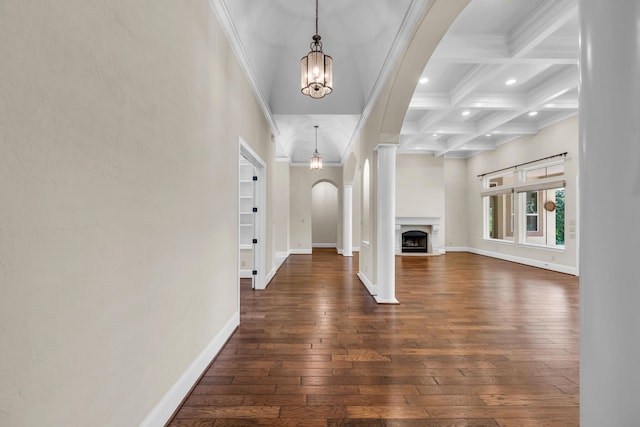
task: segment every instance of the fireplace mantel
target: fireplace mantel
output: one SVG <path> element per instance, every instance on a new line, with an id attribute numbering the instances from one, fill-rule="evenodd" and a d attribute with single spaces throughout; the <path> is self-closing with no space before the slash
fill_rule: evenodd
<path id="1" fill-rule="evenodd" d="M 429 252 L 425 255 L 437 255 L 445 253 L 438 248 L 438 236 L 440 221 L 440 217 L 396 217 L 395 224 L 395 232 L 396 254 L 399 255 L 403 255 L 401 246 L 403 227 L 406 228 L 408 226 L 423 227 L 427 229 L 429 236 Z"/>
<path id="2" fill-rule="evenodd" d="M 440 217 L 396 217 L 396 225 L 439 225 Z"/>

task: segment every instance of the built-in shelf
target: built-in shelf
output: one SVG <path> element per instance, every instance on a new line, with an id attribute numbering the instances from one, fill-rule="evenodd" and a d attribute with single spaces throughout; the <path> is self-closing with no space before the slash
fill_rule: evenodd
<path id="1" fill-rule="evenodd" d="M 239 192 L 240 204 L 239 208 L 240 246 L 240 250 L 253 250 L 252 240 L 254 239 L 254 214 L 253 210 L 254 204 L 254 188 L 256 181 L 252 180 L 255 173 L 254 166 L 241 157 L 240 166 L 240 185 Z"/>

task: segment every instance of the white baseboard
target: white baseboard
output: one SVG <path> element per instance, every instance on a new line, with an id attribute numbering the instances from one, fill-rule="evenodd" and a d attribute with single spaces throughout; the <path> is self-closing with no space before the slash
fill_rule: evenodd
<path id="1" fill-rule="evenodd" d="M 289 256 L 291 252 L 289 251 L 277 251 L 275 254 L 275 256 L 277 260 L 282 259 L 284 263 L 284 260 Z"/>
<path id="2" fill-rule="evenodd" d="M 248 270 L 242 269 L 240 271 L 240 278 L 252 278 L 252 270 Z"/>
<path id="3" fill-rule="evenodd" d="M 471 252 L 471 248 L 465 247 L 446 247 L 446 252 Z"/>
<path id="4" fill-rule="evenodd" d="M 288 257 L 288 252 L 276 252 L 276 257 L 275 261 L 276 263 L 272 270 L 270 271 L 265 280 L 265 283 L 267 287 L 268 285 L 275 275 L 279 269 L 286 260 Z M 283 255 L 287 255 L 285 256 L 283 258 Z"/>
<path id="5" fill-rule="evenodd" d="M 224 345 L 239 324 L 240 319 L 239 312 L 236 312 L 229 320 L 222 329 L 206 347 L 196 358 L 156 405 L 153 409 L 141 423 L 139 427 L 161 427 L 165 425 L 205 370 Z"/>
<path id="6" fill-rule="evenodd" d="M 399 304 L 399 302 L 396 298 L 388 299 L 384 299 L 380 297 L 377 295 L 375 295 L 374 298 L 378 304 Z"/>
<path id="7" fill-rule="evenodd" d="M 357 276 L 371 295 L 374 296 L 378 293 L 376 288 L 362 272 L 357 272 Z"/>
<path id="8" fill-rule="evenodd" d="M 312 249 L 291 249 L 289 254 L 310 255 L 312 254 Z"/>
<path id="9" fill-rule="evenodd" d="M 337 248 L 337 244 L 335 243 L 312 243 L 312 248 Z"/>
<path id="10" fill-rule="evenodd" d="M 338 250 L 337 248 L 337 253 L 344 256 L 349 257 L 353 256 L 353 254 L 352 256 L 353 250 L 352 248 L 352 252 L 351 254 L 345 255 L 345 253 L 344 249 L 340 248 Z"/>
<path id="11" fill-rule="evenodd" d="M 360 252 L 360 247 L 352 247 L 352 252 Z"/>
<path id="12" fill-rule="evenodd" d="M 265 278 L 265 286 L 264 290 L 268 286 L 270 282 L 273 278 L 277 272 L 278 269 L 281 264 L 279 265 L 275 265 Z"/>
<path id="13" fill-rule="evenodd" d="M 468 248 L 468 252 L 476 254 L 495 258 L 517 263 L 540 268 L 563 273 L 577 276 L 577 269 L 573 267 L 531 259 L 502 253 L 489 251 L 473 248 Z"/>

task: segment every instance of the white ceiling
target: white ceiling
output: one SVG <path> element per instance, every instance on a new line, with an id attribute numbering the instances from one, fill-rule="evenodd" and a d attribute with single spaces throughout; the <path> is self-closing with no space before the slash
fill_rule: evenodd
<path id="1" fill-rule="evenodd" d="M 577 114 L 578 98 L 578 39 L 577 0 L 472 0 L 447 33 L 429 61 L 421 76 L 429 78 L 428 84 L 418 83 L 405 118 L 400 139 L 400 151 L 430 153 L 452 157 L 467 157 L 496 147 L 521 136 L 535 134 L 542 128 Z M 278 156 L 287 158 L 294 163 L 307 163 L 314 150 L 314 125 L 318 124 L 318 149 L 326 163 L 340 163 L 364 114 L 369 109 L 417 23 L 418 18 L 430 0 L 319 0 L 319 30 L 326 53 L 334 59 L 334 92 L 318 101 L 300 94 L 300 58 L 307 54 L 315 26 L 315 0 L 210 0 L 240 61 L 273 130 Z M 517 82 L 509 87 L 504 83 L 510 78 Z"/>

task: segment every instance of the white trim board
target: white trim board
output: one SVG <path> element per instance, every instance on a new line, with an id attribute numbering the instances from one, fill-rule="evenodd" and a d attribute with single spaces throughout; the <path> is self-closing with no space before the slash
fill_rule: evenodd
<path id="1" fill-rule="evenodd" d="M 471 252 L 471 249 L 467 247 L 446 247 L 445 251 L 448 252 Z"/>
<path id="2" fill-rule="evenodd" d="M 335 243 L 312 243 L 312 248 L 337 248 L 337 244 Z"/>
<path id="3" fill-rule="evenodd" d="M 265 281 L 266 285 L 267 287 L 279 269 L 281 267 L 288 257 L 288 253 L 286 252 L 276 252 L 276 257 L 275 262 L 276 262 L 274 266 L 267 276 Z M 286 256 L 282 257 L 283 254 L 286 254 Z"/>
<path id="4" fill-rule="evenodd" d="M 292 249 L 288 252 L 293 255 L 311 255 L 312 253 L 312 249 Z"/>
<path id="5" fill-rule="evenodd" d="M 375 285 L 371 283 L 367 277 L 361 272 L 357 272 L 357 276 L 368 291 L 372 296 L 378 295 L 377 294 L 377 290 Z"/>
<path id="6" fill-rule="evenodd" d="M 377 295 L 375 295 L 374 298 L 378 304 L 399 304 L 399 302 L 396 298 L 388 299 L 384 299 L 380 297 Z"/>
<path id="7" fill-rule="evenodd" d="M 167 392 L 140 424 L 140 427 L 161 427 L 166 424 L 205 370 L 221 349 L 240 323 L 240 314 L 236 311 L 214 338 L 189 366 Z"/>
<path id="8" fill-rule="evenodd" d="M 252 278 L 252 270 L 241 269 L 239 275 L 240 273 L 240 278 Z"/>
<path id="9" fill-rule="evenodd" d="M 501 253 L 466 247 L 448 247 L 445 249 L 449 252 L 467 252 L 499 259 L 548 270 L 578 276 L 578 272 L 577 268 L 564 265 L 558 264 L 527 258 Z"/>
<path id="10" fill-rule="evenodd" d="M 482 250 L 478 249 L 470 248 L 470 252 L 475 254 L 487 256 L 504 260 L 517 263 L 563 273 L 577 276 L 577 269 L 573 267 L 552 263 L 511 255 L 501 253 Z"/>

